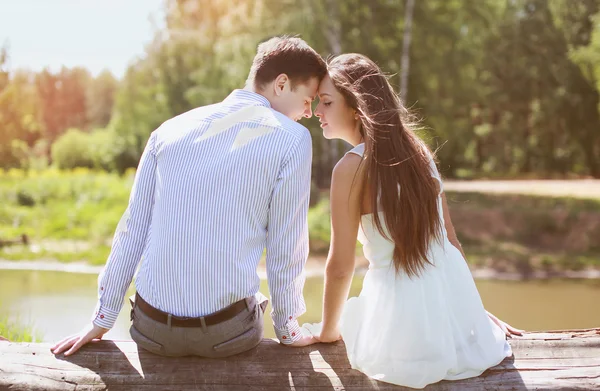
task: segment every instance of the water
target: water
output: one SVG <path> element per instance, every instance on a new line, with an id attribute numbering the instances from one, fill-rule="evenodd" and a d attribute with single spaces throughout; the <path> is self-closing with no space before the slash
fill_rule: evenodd
<path id="1" fill-rule="evenodd" d="M 77 332 L 90 322 L 96 303 L 97 275 L 42 271 L 0 270 L 0 295 L 1 311 L 9 314 L 12 319 L 18 318 L 21 323 L 32 325 L 41 336 L 43 341 L 51 342 Z M 479 280 L 477 284 L 485 307 L 501 319 L 517 327 L 529 330 L 544 330 L 600 327 L 600 280 L 497 281 Z M 305 288 L 307 313 L 300 318 L 300 322 L 318 322 L 321 318 L 323 282 L 321 278 L 308 278 Z M 129 339 L 129 306 L 127 300 L 115 326 L 105 337 L 111 339 Z M 356 276 L 351 289 L 351 295 L 358 295 L 363 281 Z M 275 337 L 268 315 L 265 319 L 265 336 L 269 338 Z M 260 290 L 268 296 L 267 284 L 264 280 Z M 134 292 L 130 287 L 130 295 Z"/>

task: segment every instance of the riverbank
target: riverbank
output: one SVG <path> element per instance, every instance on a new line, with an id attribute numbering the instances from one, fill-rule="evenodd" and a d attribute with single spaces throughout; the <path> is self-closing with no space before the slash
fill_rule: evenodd
<path id="1" fill-rule="evenodd" d="M 594 271 L 600 269 L 600 180 L 564 181 L 535 181 L 446 181 L 445 188 L 452 220 L 474 274 L 486 278 L 546 278 L 550 276 L 596 276 Z M 0 260 L 22 262 L 21 268 L 27 268 L 30 262 L 39 262 L 42 268 L 57 262 L 67 266 L 52 266 L 52 270 L 100 270 L 109 255 L 113 232 L 126 206 L 133 175 L 118 176 L 113 174 L 83 170 L 69 171 L 53 171 L 24 175 L 0 175 L 0 198 L 8 201 L 0 205 L 0 240 L 11 241 L 26 233 L 30 242 L 26 245 L 17 244 L 0 248 Z M 324 259 L 329 249 L 330 229 L 330 214 L 327 195 L 324 191 L 309 212 L 310 257 L 315 266 L 307 269 L 311 273 L 324 267 Z M 357 245 L 357 255 L 362 256 L 361 245 Z"/>
<path id="2" fill-rule="evenodd" d="M 554 271 L 545 270 L 533 271 L 526 273 L 511 272 L 496 270 L 489 268 L 471 266 L 471 271 L 474 278 L 482 280 L 504 280 L 508 281 L 525 280 L 537 280 L 552 279 L 556 278 L 561 279 L 600 279 L 600 269 L 594 269 Z M 76 262 L 68 263 L 53 261 L 12 261 L 0 259 L 0 270 L 21 270 L 50 271 L 70 273 L 94 274 L 98 274 L 102 271 L 103 266 L 89 264 L 81 262 Z M 324 277 L 324 260 L 321 258 L 309 258 L 305 269 L 307 277 Z M 368 263 L 364 258 L 360 257 L 357 261 L 357 266 L 355 272 L 356 275 L 362 276 L 368 271 Z M 267 279 L 265 264 L 259 264 L 258 273 L 261 279 Z"/>

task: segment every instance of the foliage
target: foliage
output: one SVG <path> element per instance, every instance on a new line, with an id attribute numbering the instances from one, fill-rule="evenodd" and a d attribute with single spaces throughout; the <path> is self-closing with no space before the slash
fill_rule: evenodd
<path id="1" fill-rule="evenodd" d="M 308 215 L 308 223 L 310 251 L 314 254 L 320 254 L 327 253 L 329 248 L 331 231 L 330 220 L 330 215 L 329 198 L 323 198 L 318 204 L 311 208 Z"/>
<path id="2" fill-rule="evenodd" d="M 70 129 L 56 140 L 52 145 L 52 159 L 59 169 L 70 169 L 78 167 L 93 168 L 92 148 L 88 141 L 88 135 L 77 129 Z"/>
<path id="3" fill-rule="evenodd" d="M 433 147 L 443 146 L 438 153 L 443 173 L 449 177 L 537 177 L 600 176 L 600 0 L 518 0 L 496 1 L 426 0 L 415 2 L 406 103 L 423 119 L 425 140 Z M 113 130 L 97 133 L 91 143 L 105 145 L 105 156 L 82 164 L 120 172 L 136 166 L 150 133 L 167 119 L 198 106 L 220 101 L 234 88 L 243 88 L 257 43 L 276 34 L 300 35 L 324 56 L 346 52 L 366 53 L 390 74 L 391 85 L 398 86 L 405 24 L 404 1 L 308 0 L 300 3 L 289 0 L 241 0 L 234 2 L 219 0 L 165 0 L 165 27 L 157 29 L 144 54 L 133 60 L 122 81 L 105 72 L 93 77 L 82 67 L 34 73 L 10 69 L 8 48 L 0 50 L 0 167 L 39 167 L 49 163 L 51 145 L 72 127 L 87 133 L 96 128 Z M 331 169 L 349 146 L 323 138 L 316 119 L 303 120 L 314 137 L 313 182 L 320 188 L 328 188 Z"/>

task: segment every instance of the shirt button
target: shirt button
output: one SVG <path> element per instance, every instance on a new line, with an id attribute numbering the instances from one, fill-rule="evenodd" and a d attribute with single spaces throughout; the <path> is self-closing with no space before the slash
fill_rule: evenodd
<path id="1" fill-rule="evenodd" d="M 292 335 L 292 337 L 296 335 L 295 331 L 294 333 L 290 334 Z"/>
<path id="2" fill-rule="evenodd" d="M 104 317 L 104 316 L 102 313 L 100 316 L 100 319 L 103 319 Z"/>
<path id="3" fill-rule="evenodd" d="M 104 288 L 102 287 L 99 289 L 104 290 Z"/>
<path id="4" fill-rule="evenodd" d="M 292 320 L 294 318 L 291 316 L 290 315 L 289 320 Z"/>

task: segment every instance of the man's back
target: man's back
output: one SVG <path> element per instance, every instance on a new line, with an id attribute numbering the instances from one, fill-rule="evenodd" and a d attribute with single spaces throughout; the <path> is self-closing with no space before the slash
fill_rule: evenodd
<path id="1" fill-rule="evenodd" d="M 303 276 L 302 272 L 308 251 L 308 237 L 306 219 L 310 189 L 311 139 L 307 129 L 271 108 L 267 99 L 253 92 L 236 90 L 223 102 L 193 110 L 167 121 L 151 135 L 136 178 L 139 195 L 132 192 L 129 209 L 119 226 L 114 240 L 130 241 L 143 239 L 134 233 L 144 231 L 142 225 L 147 224 L 141 264 L 136 283 L 137 292 L 155 308 L 181 317 L 198 317 L 213 313 L 237 301 L 257 294 L 260 282 L 256 270 L 264 249 L 267 248 L 267 270 L 273 302 L 275 324 L 285 330 L 286 319 L 295 318 L 305 309 L 302 294 Z M 101 279 L 126 281 L 131 269 L 112 269 L 110 259 Z M 101 292 L 101 303 L 107 308 L 120 308 L 121 292 Z M 114 249 L 110 257 L 124 256 Z M 124 249 L 135 247 L 123 242 Z"/>
<path id="2" fill-rule="evenodd" d="M 266 265 L 272 304 L 272 316 L 276 334 L 282 344 L 302 347 L 317 340 L 301 333 L 297 318 L 306 311 L 302 294 L 304 279 L 303 271 L 308 253 L 308 234 L 307 217 L 311 178 L 312 144 L 309 132 L 295 121 L 312 116 L 311 102 L 316 98 L 320 81 L 327 75 L 327 65 L 321 56 L 300 38 L 283 36 L 272 38 L 259 44 L 246 81 L 246 90 L 235 90 L 224 102 L 190 111 L 168 121 L 152 133 L 140 159 L 127 209 L 118 225 L 106 265 L 98 280 L 98 301 L 92 322 L 77 335 L 66 337 L 52 348 L 54 353 L 72 354 L 85 344 L 103 335 L 114 326 L 128 288 L 141 261 L 136 284 L 137 292 L 132 305 L 130 334 L 138 346 L 158 354 L 170 356 L 189 355 L 220 357 L 236 354 L 254 348 L 263 337 L 263 314 L 267 301 L 258 291 L 259 281 L 256 271 L 261 255 L 266 247 Z"/>
<path id="3" fill-rule="evenodd" d="M 260 282 L 255 271 L 266 244 L 270 198 L 287 153 L 305 136 L 306 129 L 271 109 L 244 98 L 258 99 L 256 94 L 238 91 L 223 103 L 193 110 L 167 122 L 157 131 L 154 150 L 157 158 L 157 178 L 154 208 L 151 229 L 137 282 L 138 290 L 143 297 L 153 297 L 153 292 L 161 292 L 157 302 L 150 303 L 163 310 L 181 316 L 200 316 L 214 312 L 238 300 L 255 294 Z"/>

